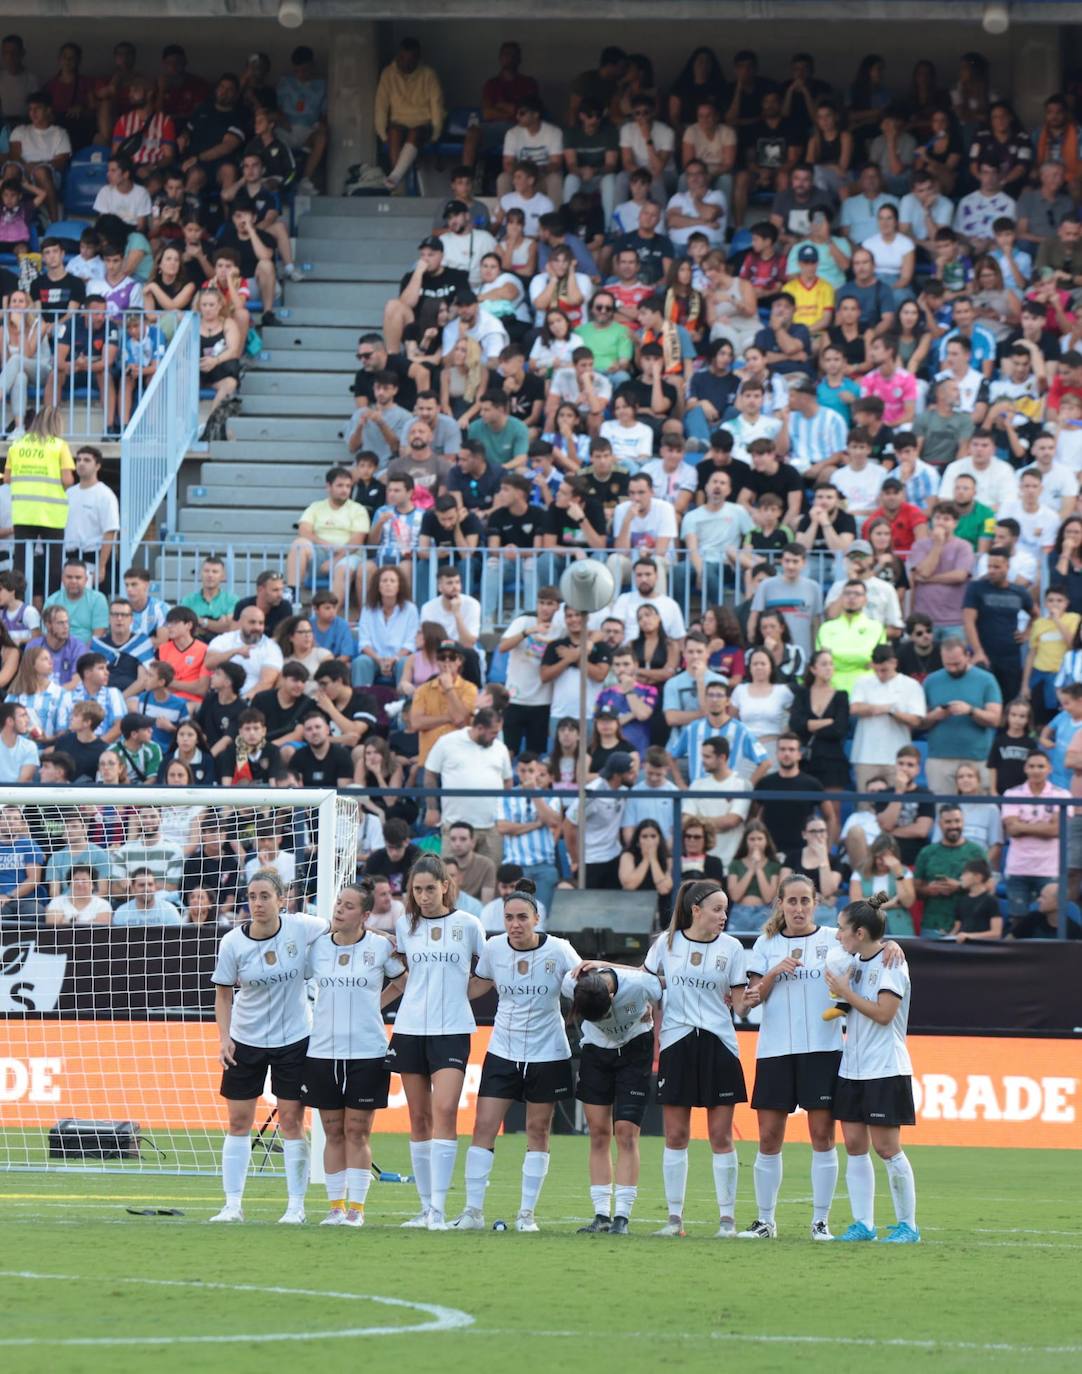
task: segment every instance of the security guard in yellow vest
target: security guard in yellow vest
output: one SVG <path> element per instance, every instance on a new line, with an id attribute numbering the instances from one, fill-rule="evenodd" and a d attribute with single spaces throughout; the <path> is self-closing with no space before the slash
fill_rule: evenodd
<path id="1" fill-rule="evenodd" d="M 68 489 L 76 480 L 75 463 L 68 444 L 61 436 L 61 413 L 55 406 L 44 406 L 34 417 L 26 433 L 8 447 L 3 480 L 11 485 L 12 515 L 17 560 L 25 554 L 25 541 L 34 543 L 32 595 L 45 596 L 58 586 L 63 559 L 63 537 L 68 515 Z"/>

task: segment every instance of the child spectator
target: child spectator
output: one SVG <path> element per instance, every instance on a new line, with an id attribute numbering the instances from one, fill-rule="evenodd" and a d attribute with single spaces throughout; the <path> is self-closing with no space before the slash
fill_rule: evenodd
<path id="1" fill-rule="evenodd" d="M 981 858 L 965 863 L 959 879 L 962 893 L 955 900 L 955 924 L 949 933 L 959 942 L 1001 939 L 1003 934 L 1003 920 L 998 902 L 994 894 L 996 878 L 987 862 Z"/>

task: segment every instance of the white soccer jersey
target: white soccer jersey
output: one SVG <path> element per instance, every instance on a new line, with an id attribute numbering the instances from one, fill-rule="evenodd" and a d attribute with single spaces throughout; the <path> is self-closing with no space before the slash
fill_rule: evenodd
<path id="1" fill-rule="evenodd" d="M 850 984 L 855 992 L 871 1001 L 878 1001 L 880 992 L 885 991 L 901 998 L 901 1004 L 893 1019 L 884 1026 L 854 1010 L 848 1013 L 846 1037 L 839 1073 L 841 1077 L 854 1080 L 871 1080 L 912 1074 L 912 1068 L 906 1042 L 911 989 L 908 965 L 904 960 L 892 968 L 885 967 L 881 951 L 866 961 L 855 955 L 849 961 Z"/>
<path id="2" fill-rule="evenodd" d="M 305 961 L 308 946 L 328 929 L 326 921 L 312 916 L 282 913 L 277 934 L 263 939 L 252 938 L 248 922 L 228 932 L 221 941 L 212 980 L 215 984 L 236 988 L 230 1022 L 230 1036 L 237 1042 L 259 1048 L 275 1048 L 296 1043 L 310 1034 L 311 1016 L 305 980 Z"/>
<path id="3" fill-rule="evenodd" d="M 395 925 L 395 938 L 398 951 L 408 970 L 406 989 L 394 1025 L 395 1032 L 412 1035 L 438 1035 L 471 1033 L 477 1027 L 468 997 L 468 986 L 474 958 L 480 957 L 486 940 L 483 924 L 477 917 L 463 910 L 455 910 L 441 918 L 420 918 L 415 931 L 411 932 L 409 915 L 399 918 Z"/>
<path id="4" fill-rule="evenodd" d="M 648 954 L 644 967 L 665 980 L 659 1047 L 666 1049 L 697 1029 L 705 1030 L 719 1038 L 734 1055 L 739 1052 L 731 1011 L 725 1000 L 731 989 L 746 985 L 745 952 L 740 942 L 728 935 L 720 934 L 711 941 L 693 941 L 682 932 L 676 932 L 670 949 L 668 934 L 660 936 Z"/>
<path id="5" fill-rule="evenodd" d="M 794 973 L 779 976 L 762 1006 L 762 1018 L 758 1036 L 757 1059 L 793 1054 L 836 1051 L 842 1048 L 841 1021 L 823 1022 L 822 1015 L 832 1004 L 824 977 L 824 967 L 832 951 L 838 950 L 836 928 L 817 927 L 806 936 L 760 935 L 748 955 L 747 973 L 764 975 L 788 956 L 800 957 L 800 966 Z"/>
<path id="6" fill-rule="evenodd" d="M 388 1045 L 381 1012 L 381 999 L 385 978 L 395 978 L 405 971 L 405 964 L 398 958 L 390 941 L 377 934 L 365 932 L 355 944 L 336 945 L 333 934 L 328 932 L 309 945 L 304 975 L 313 982 L 315 993 L 308 1055 L 322 1059 L 383 1059 Z"/>
<path id="7" fill-rule="evenodd" d="M 542 934 L 537 948 L 525 951 L 512 948 L 507 935 L 495 935 L 487 941 L 476 968 L 477 976 L 494 981 L 499 999 L 489 1047 L 489 1053 L 517 1063 L 559 1061 L 571 1055 L 560 1007 L 561 986 L 566 975 L 582 961 L 568 941 Z"/>
<path id="8" fill-rule="evenodd" d="M 616 980 L 617 985 L 610 1011 L 598 1021 L 581 1021 L 581 1042 L 607 1049 L 620 1048 L 639 1036 L 653 1029 L 653 1005 L 661 1001 L 662 989 L 658 978 L 644 969 L 634 970 L 604 968 L 597 971 L 610 972 Z M 568 974 L 563 980 L 562 996 L 573 998 L 576 980 Z"/>

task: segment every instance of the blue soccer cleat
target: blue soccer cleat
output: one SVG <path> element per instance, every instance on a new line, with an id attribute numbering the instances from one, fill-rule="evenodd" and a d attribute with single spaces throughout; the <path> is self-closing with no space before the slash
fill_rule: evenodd
<path id="1" fill-rule="evenodd" d="M 883 1243 L 915 1244 L 921 1241 L 920 1230 L 903 1222 L 890 1227 L 883 1239 Z"/>
<path id="2" fill-rule="evenodd" d="M 861 1222 L 854 1222 L 836 1239 L 841 1242 L 873 1242 L 878 1240 L 876 1228 L 870 1228 Z"/>

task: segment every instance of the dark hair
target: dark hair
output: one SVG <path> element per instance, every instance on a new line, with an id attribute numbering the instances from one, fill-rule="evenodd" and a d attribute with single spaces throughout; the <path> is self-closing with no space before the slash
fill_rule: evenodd
<path id="1" fill-rule="evenodd" d="M 687 929 L 693 921 L 692 907 L 700 905 L 709 897 L 718 892 L 724 893 L 724 887 L 718 881 L 711 879 L 699 879 L 683 882 L 676 894 L 666 939 L 668 946 L 671 950 L 676 932 Z"/>
<path id="2" fill-rule="evenodd" d="M 890 898 L 886 890 L 874 894 L 866 900 L 853 902 L 844 907 L 840 915 L 852 929 L 865 930 L 872 940 L 881 940 L 886 930 L 886 918 L 880 909 Z"/>
<path id="3" fill-rule="evenodd" d="M 612 1006 L 613 996 L 606 977 L 600 972 L 593 972 L 583 975 L 577 979 L 573 996 L 570 1019 L 574 1022 L 585 1021 L 596 1022 L 608 1014 Z"/>
<path id="4" fill-rule="evenodd" d="M 412 894 L 412 882 L 417 875 L 430 875 L 440 883 L 448 884 L 446 899 L 448 910 L 453 910 L 458 894 L 457 884 L 448 872 L 443 860 L 439 855 L 432 853 L 424 853 L 412 866 L 408 875 L 404 897 L 406 909 L 409 916 L 409 929 L 411 934 L 415 932 L 421 920 L 421 914 Z"/>

